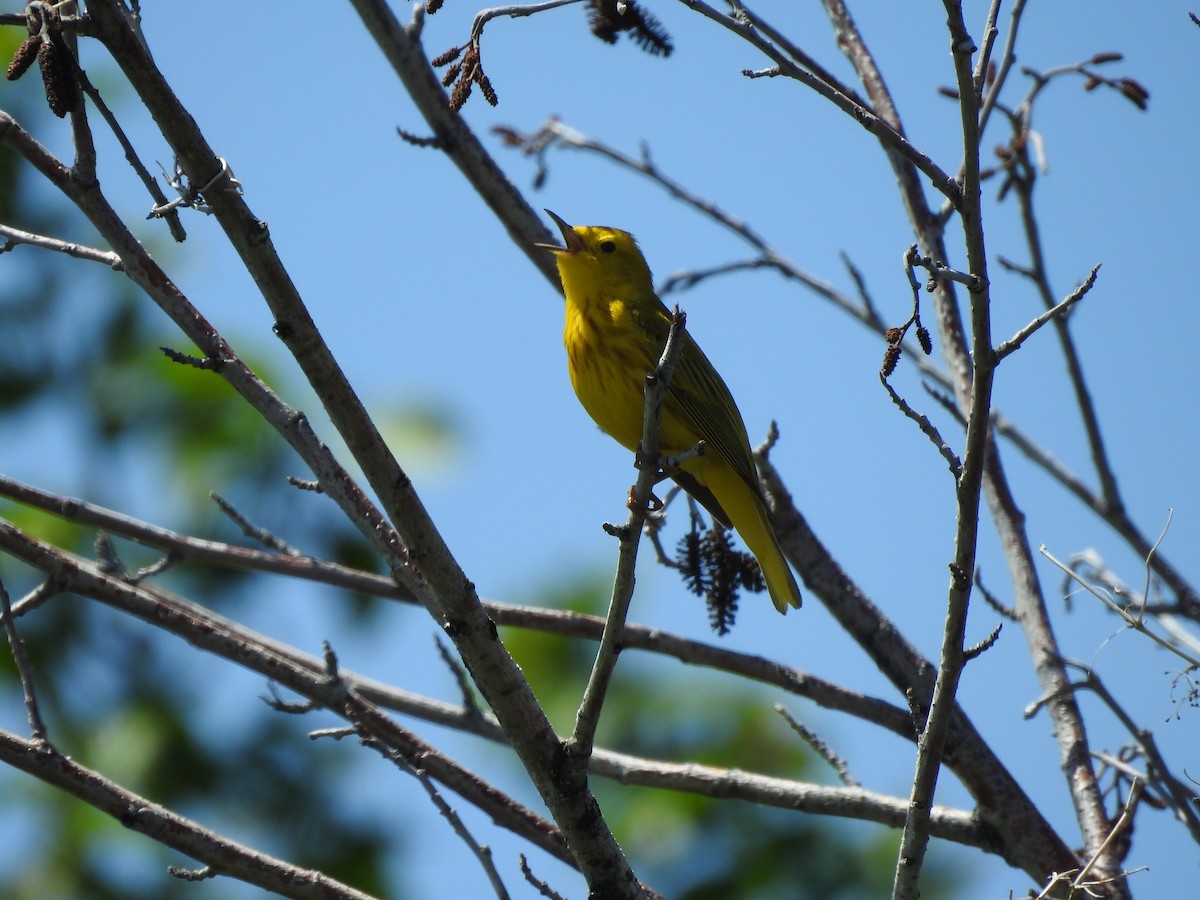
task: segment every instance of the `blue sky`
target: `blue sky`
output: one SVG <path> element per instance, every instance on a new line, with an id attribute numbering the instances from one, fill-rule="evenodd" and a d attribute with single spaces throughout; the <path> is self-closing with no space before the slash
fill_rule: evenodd
<path id="1" fill-rule="evenodd" d="M 395 127 L 422 134 L 425 126 L 348 6 L 249 20 L 243 3 L 218 2 L 147 7 L 144 29 L 158 63 L 217 151 L 228 160 L 351 380 L 383 423 L 423 406 L 453 423 L 448 445 L 398 441 L 396 452 L 481 595 L 519 603 L 532 586 L 612 567 L 614 548 L 599 523 L 622 518 L 630 455 L 598 432 L 571 395 L 561 343 L 561 301 L 442 155 L 400 142 Z M 1063 297 L 1099 262 L 1100 280 L 1071 319 L 1122 489 L 1141 529 L 1155 535 L 1175 508 L 1163 551 L 1185 569 L 1200 540 L 1200 489 L 1195 472 L 1197 287 L 1191 268 L 1198 238 L 1197 109 L 1189 62 L 1200 56 L 1200 32 L 1178 4 L 1033 3 L 1023 23 L 1017 63 L 1043 69 L 1117 49 L 1127 58 L 1104 71 L 1136 78 L 1151 91 L 1147 114 L 1108 90 L 1088 93 L 1072 78 L 1048 88 L 1034 115 L 1050 163 L 1037 195 L 1051 278 Z M 749 223 L 794 264 L 850 293 L 842 252 L 861 269 L 878 307 L 899 325 L 911 301 L 900 258 L 912 240 L 885 158 L 862 128 L 797 84 L 780 79 L 745 80 L 739 70 L 766 65 L 754 51 L 677 4 L 649 3 L 677 43 L 669 61 L 646 56 L 625 40 L 610 48 L 587 34 L 581 7 L 486 26 L 483 63 L 501 99 L 495 110 L 475 95 L 463 114 L 481 133 L 500 123 L 531 132 L 549 116 L 632 155 L 644 139 L 662 171 Z M 876 379 L 883 343 L 823 301 L 767 272 L 716 279 L 680 297 L 692 332 L 727 379 L 755 439 L 776 419 L 783 435 L 773 457 L 815 530 L 873 598 L 928 655 L 936 657 L 953 534 L 953 487 L 941 457 L 889 401 Z M 552 153 L 546 186 L 532 193 L 533 165 L 488 134 L 484 141 L 530 200 L 580 224 L 609 224 L 635 232 L 657 277 L 751 255 L 750 249 L 637 176 L 579 152 Z M 1069 840 L 1075 833 L 1047 719 L 1020 715 L 1039 693 L 1018 628 L 1007 626 L 1000 644 L 967 670 L 961 701 Z M 1067 655 L 1090 663 L 1157 734 L 1170 759 L 1185 767 L 1200 738 L 1195 709 L 1174 720 L 1169 673 L 1176 666 L 1080 597 L 1063 613 L 1059 578 L 1048 564 L 1040 569 Z M 957 109 L 935 90 L 953 79 L 940 4 L 882 17 L 864 5 L 858 22 L 880 62 L 912 140 L 950 171 L 958 165 Z M 1054 337 L 1047 329 L 1004 363 L 997 380 L 996 405 L 1076 472 L 1095 482 Z M 728 646 L 766 655 L 892 700 L 895 695 L 814 599 L 781 622 L 767 603 L 746 603 Z M 270 336 L 271 316 L 211 220 L 188 215 L 189 242 L 169 255 L 172 277 L 226 336 L 267 346 L 280 367 L 285 354 Z M 1061 557 L 1094 546 L 1130 584 L 1141 586 L 1142 565 L 1093 517 L 1006 446 L 1003 451 L 1033 541 Z M 1040 312 L 1028 285 L 994 265 L 997 254 L 1025 261 L 1014 202 L 995 203 L 995 183 L 985 188 L 996 336 L 1006 337 Z M 1196 850 L 1162 814 L 1144 814 L 1129 864 L 1152 867 L 1135 881 L 1138 896 L 1164 896 L 1197 878 Z M 812 719 L 871 787 L 907 796 L 913 752 L 899 742 L 884 756 L 872 731 L 816 712 Z M 710 640 L 704 614 L 645 554 L 632 618 Z M 845 79 L 852 79 L 815 4 L 763 4 L 759 11 Z M 431 626 L 410 613 L 387 648 L 362 648 L 353 663 L 406 682 L 400 656 L 428 662 Z M 150 205 L 111 145 L 101 142 L 103 187 L 136 222 Z M 147 161 L 170 159 L 129 89 L 101 79 Z M 1028 886 L 998 861 L 957 853 L 977 874 L 971 897 L 998 899 Z M 474 6 L 451 0 L 423 32 L 431 56 L 465 38 Z M 1 450 L 5 472 L 69 491 L 71 466 Z M 424 833 L 479 891 L 483 878 L 430 809 Z M 958 435 L 903 364 L 893 383 L 957 443 Z M 1005 564 L 986 528 L 979 559 L 991 590 L 1006 595 Z M 272 621 L 273 633 L 314 649 L 320 624 Z M 295 379 L 280 386 L 289 402 L 316 413 L 312 397 Z M 982 639 L 997 623 L 989 609 L 974 609 L 968 633 Z M 1096 747 L 1115 750 L 1123 736 L 1098 723 Z M 63 150 L 68 133 L 56 120 L 41 138 Z M 164 246 L 163 230 L 140 223 L 142 239 Z M 1014 73 L 1006 98 L 1019 100 L 1028 81 Z M 968 22 L 977 34 L 987 5 L 972 3 Z M 955 783 L 944 778 L 945 803 L 965 802 Z M 1008 137 L 997 128 L 983 142 L 990 149 Z"/>

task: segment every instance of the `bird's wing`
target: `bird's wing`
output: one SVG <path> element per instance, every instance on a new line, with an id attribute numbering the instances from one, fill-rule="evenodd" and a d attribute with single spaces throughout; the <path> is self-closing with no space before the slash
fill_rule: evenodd
<path id="1" fill-rule="evenodd" d="M 728 388 L 719 374 L 696 343 L 688 335 L 667 392 L 692 427 L 705 440 L 707 452 L 716 452 L 756 494 L 762 494 L 744 423 Z"/>
<path id="2" fill-rule="evenodd" d="M 701 504 L 710 514 L 726 528 L 731 530 L 734 526 L 730 517 L 712 492 L 687 471 L 680 469 L 676 469 L 670 473 L 670 477 L 697 502 Z"/>
<path id="3" fill-rule="evenodd" d="M 685 332 L 685 342 L 669 385 L 666 403 L 696 437 L 706 442 L 706 452 L 715 454 L 725 461 L 761 499 L 762 494 L 745 427 L 732 395 L 721 377 L 690 334 Z M 632 306 L 633 316 L 659 349 L 665 346 L 673 315 L 659 299 L 657 304 L 646 307 Z M 711 491 L 686 472 L 672 473 L 673 479 L 724 524 L 729 527 L 729 517 Z"/>

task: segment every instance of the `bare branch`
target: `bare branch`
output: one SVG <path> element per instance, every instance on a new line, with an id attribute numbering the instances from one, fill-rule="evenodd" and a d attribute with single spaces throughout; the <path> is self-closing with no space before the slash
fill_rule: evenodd
<path id="1" fill-rule="evenodd" d="M 369 896 L 314 870 L 306 870 L 233 841 L 122 787 L 94 771 L 82 766 L 42 742 L 23 740 L 6 731 L 0 731 L 0 760 L 62 790 L 110 816 L 123 826 L 204 863 L 213 872 L 235 878 L 281 896 L 303 900 L 375 900 Z"/>
<path id="2" fill-rule="evenodd" d="M 412 594 L 389 578 L 309 557 L 295 558 L 197 538 L 156 527 L 81 500 L 50 494 L 0 475 L 0 494 L 75 522 L 92 525 L 165 552 L 184 561 L 283 575 L 338 587 L 355 592 L 415 603 Z M 660 630 L 627 623 L 623 639 L 624 647 L 670 656 L 686 664 L 703 666 L 767 684 L 809 699 L 826 708 L 845 712 L 911 739 L 906 713 L 891 705 L 770 660 L 687 639 Z M 579 613 L 492 602 L 485 604 L 488 614 L 498 625 L 532 629 L 588 641 L 598 640 L 603 632 L 604 619 Z M 358 682 L 354 688 L 379 705 L 428 718 L 431 711 L 414 711 L 405 694 L 372 681 L 369 687 Z M 45 597 L 28 598 L 18 603 L 18 616 L 27 613 L 54 594 L 47 592 Z M 447 724 L 446 719 L 433 715 L 432 720 Z"/>
<path id="3" fill-rule="evenodd" d="M 472 586 L 437 530 L 406 473 L 400 468 L 316 327 L 259 219 L 236 191 L 217 191 L 205 199 L 275 315 L 275 330 L 299 364 L 388 514 L 384 519 L 299 414 L 284 405 L 235 355 L 230 347 L 190 304 L 136 241 L 100 193 L 97 182 L 79 184 L 7 116 L 0 113 L 0 142 L 11 143 L 77 204 L 123 260 L 130 278 L 164 309 L 206 356 L 230 360 L 220 374 L 295 447 L 351 521 L 386 559 L 395 577 L 408 584 L 452 637 L 491 706 L 509 730 L 527 773 L 563 827 L 571 830 L 570 843 L 592 889 L 632 898 L 644 897 L 581 774 L 562 766 L 562 746 L 521 672 L 496 636 Z M 131 81 L 192 183 L 206 184 L 224 168 L 187 110 L 182 106 L 118 4 L 99 1 L 88 6 L 96 34 Z M 405 43 L 428 77 L 432 77 L 419 46 L 382 3 L 357 0 L 356 7 L 371 14 L 372 33 L 383 44 L 386 37 Z"/>
<path id="4" fill-rule="evenodd" d="M 1017 200 L 1030 261 L 1026 275 L 1034 286 L 1047 311 L 1056 306 L 1056 294 L 1051 288 L 1040 227 L 1034 209 L 1034 191 L 1038 171 L 1029 158 L 1029 143 L 1025 138 L 1028 133 L 1033 101 L 1037 94 L 1036 88 L 1022 104 L 1022 112 L 1015 119 L 1013 144 L 1009 151 L 1012 160 L 1007 169 L 1008 179 Z M 1119 516 L 1124 516 L 1124 504 L 1106 448 L 1095 407 L 1078 352 L 1065 317 L 1057 317 L 1053 320 L 1081 419 L 1084 426 L 1100 486 L 1104 506 Z"/>
<path id="5" fill-rule="evenodd" d="M 1077 302 L 1087 294 L 1095 283 L 1100 266 L 1098 263 L 1092 269 L 1089 275 L 1079 287 L 1060 303 L 1047 310 L 1017 332 L 1013 337 L 996 347 L 996 360 L 1000 361 L 1021 346 L 1026 339 L 1048 322 L 1058 316 L 1063 315 Z"/>
<path id="6" fill-rule="evenodd" d="M 119 255 L 96 248 L 28 232 L 6 225 L 0 224 L 0 237 L 5 238 L 5 244 L 0 247 L 0 253 L 11 251 L 15 246 L 24 244 L 60 253 L 80 259 L 100 263 L 120 272 L 123 268 Z"/>
<path id="7" fill-rule="evenodd" d="M 1016 60 L 1015 47 L 1027 0 L 1015 0 L 1009 14 L 1009 26 L 1006 32 L 1006 39 L 999 66 L 995 78 L 983 93 L 979 119 L 981 134 L 985 128 Z M 989 26 L 994 26 L 997 3 L 993 3 L 993 9 L 989 11 L 988 22 Z"/>
<path id="8" fill-rule="evenodd" d="M 966 399 L 967 431 L 957 492 L 958 509 L 946 616 L 938 672 L 919 746 L 909 808 L 899 848 L 892 893 L 893 900 L 916 900 L 929 832 L 929 815 L 955 703 L 954 698 L 963 667 L 965 627 L 978 537 L 980 497 L 984 479 L 994 365 L 991 349 L 990 315 L 986 257 L 983 244 L 982 215 L 979 199 L 979 126 L 977 98 L 974 92 L 971 59 L 975 46 L 966 29 L 960 4 L 946 0 L 950 45 L 956 73 L 964 145 L 961 214 L 966 226 L 967 264 L 973 279 L 970 293 L 971 353 L 974 369 Z"/>
<path id="9" fill-rule="evenodd" d="M 1132 823 L 1134 811 L 1141 796 L 1144 785 L 1142 781 L 1135 779 L 1130 789 L 1126 802 L 1118 819 L 1113 825 L 1104 841 L 1079 872 L 1072 884 L 1073 891 L 1086 888 L 1091 883 L 1087 880 L 1092 871 L 1109 850 L 1116 838 L 1122 834 Z M 1122 876 L 1105 876 L 1109 878 Z"/>
<path id="10" fill-rule="evenodd" d="M 611 753 L 595 759 L 593 766 L 597 773 L 623 784 L 675 790 L 718 798 L 735 798 L 767 806 L 874 822 L 895 828 L 904 823 L 906 800 L 855 787 L 826 787 L 750 773 L 736 769 L 724 769 L 698 764 L 643 760 L 623 754 Z M 988 835 L 973 814 L 936 805 L 931 812 L 931 827 L 933 836 L 969 846 L 985 847 L 995 835 Z"/>
<path id="11" fill-rule="evenodd" d="M 1066 663 L 1084 674 L 1084 681 L 1077 688 L 1091 690 L 1109 709 L 1133 739 L 1138 753 L 1147 762 L 1145 773 L 1130 772 L 1131 777 L 1141 778 L 1148 786 L 1154 789 L 1165 805 L 1169 806 L 1176 818 L 1186 826 L 1193 840 L 1200 844 L 1200 810 L 1197 806 L 1195 792 L 1172 773 L 1151 732 L 1139 726 L 1112 694 L 1092 668 L 1075 662 Z M 1117 765 L 1129 769 L 1124 763 L 1118 761 Z"/>

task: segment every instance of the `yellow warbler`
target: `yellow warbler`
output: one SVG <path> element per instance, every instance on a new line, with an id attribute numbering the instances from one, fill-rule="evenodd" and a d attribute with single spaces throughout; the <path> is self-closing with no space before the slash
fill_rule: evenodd
<path id="1" fill-rule="evenodd" d="M 562 232 L 565 247 L 544 246 L 555 254 L 566 299 L 565 342 L 572 384 L 580 402 L 601 429 L 631 451 L 639 445 L 642 435 L 645 376 L 654 369 L 668 337 L 672 315 L 653 290 L 651 271 L 630 233 L 608 227 L 572 226 L 547 209 Z M 743 420 L 725 383 L 691 336 L 687 334 L 661 412 L 660 441 L 664 456 L 679 455 L 704 440 L 704 454 L 684 461 L 670 476 L 725 526 L 734 528 L 757 559 L 773 603 L 780 612 L 801 606 L 800 593 L 769 519 Z"/>

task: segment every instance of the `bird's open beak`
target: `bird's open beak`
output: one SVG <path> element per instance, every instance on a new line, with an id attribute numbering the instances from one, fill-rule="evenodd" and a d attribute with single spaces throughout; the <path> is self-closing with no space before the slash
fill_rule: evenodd
<path id="1" fill-rule="evenodd" d="M 540 243 L 535 246 L 558 253 L 562 252 L 573 253 L 580 251 L 584 248 L 583 240 L 567 222 L 550 210 L 546 209 L 545 211 L 558 226 L 563 237 L 564 245 L 562 247 L 552 244 L 546 244 Z"/>

